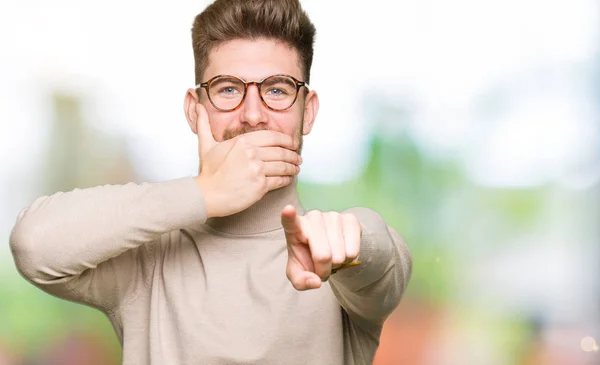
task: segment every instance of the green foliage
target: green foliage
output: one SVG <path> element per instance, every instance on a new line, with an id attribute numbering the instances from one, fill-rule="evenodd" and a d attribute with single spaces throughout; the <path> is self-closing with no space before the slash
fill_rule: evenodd
<path id="1" fill-rule="evenodd" d="M 3 275 L 7 279 L 0 289 L 0 312 L 10 314 L 2 316 L 2 322 L 0 326 L 0 343 L 18 354 L 26 354 L 33 358 L 41 356 L 53 346 L 55 342 L 73 333 L 92 333 L 99 338 L 101 344 L 114 360 L 114 363 L 118 363 L 121 355 L 120 345 L 110 323 L 104 314 L 97 310 L 92 308 L 53 297 L 39 290 L 19 276 L 14 268 Z"/>
<path id="2" fill-rule="evenodd" d="M 363 206 L 376 210 L 401 234 L 410 248 L 413 260 L 412 277 L 405 297 L 442 306 L 452 301 L 453 292 L 460 283 L 459 268 L 470 262 L 463 256 L 481 245 L 494 245 L 505 237 L 521 232 L 542 219 L 545 207 L 544 201 L 549 193 L 543 189 L 517 190 L 504 190 L 484 188 L 473 185 L 461 167 L 460 161 L 446 156 L 432 155 L 425 151 L 405 132 L 387 133 L 380 128 L 371 142 L 369 162 L 363 172 L 355 178 L 342 184 L 328 185 L 300 183 L 298 188 L 302 203 L 308 209 L 332 210 L 339 211 L 355 206 Z M 41 354 L 49 340 L 76 331 L 96 333 L 101 337 L 117 363 L 121 353 L 115 334 L 106 317 L 97 310 L 57 299 L 40 291 L 21 278 L 11 266 L 0 269 L 7 273 L 5 283 L 0 288 L 0 312 L 10 314 L 0 318 L 0 342 L 17 353 Z M 518 353 L 524 351 L 519 342 L 524 336 L 522 321 L 508 321 L 497 333 L 498 339 L 506 349 Z M 376 115 L 381 120 L 405 120 L 411 116 L 408 108 L 383 110 Z M 62 175 L 56 186 L 84 185 L 76 173 Z M 484 232 L 490 239 L 474 240 L 477 229 Z M 59 156 L 54 162 L 53 166 L 66 160 Z M 45 187 L 55 191 L 54 185 L 50 181 Z"/>
<path id="3" fill-rule="evenodd" d="M 486 218 L 490 226 L 490 235 L 514 234 L 540 220 L 544 207 L 544 197 L 548 194 L 543 190 L 510 190 L 490 189 L 474 186 L 468 178 L 457 160 L 428 155 L 404 133 L 393 138 L 376 136 L 372 139 L 369 162 L 362 174 L 352 180 L 339 185 L 322 185 L 302 182 L 298 188 L 301 199 L 306 209 L 334 210 L 340 211 L 353 206 L 369 207 L 380 213 L 388 223 L 399 231 L 409 246 L 413 259 L 413 273 L 406 295 L 428 301 L 445 302 L 451 295 L 451 291 L 459 282 L 457 266 L 465 263 L 460 256 L 467 252 L 472 226 Z M 483 244 L 494 244 L 495 240 L 491 240 Z"/>
<path id="4" fill-rule="evenodd" d="M 324 185 L 301 183 L 298 189 L 303 203 L 307 209 L 333 210 L 340 211 L 353 206 L 364 206 L 375 210 L 381 214 L 389 224 L 399 231 L 409 246 L 413 257 L 413 273 L 407 294 L 435 301 L 443 300 L 449 288 L 447 283 L 452 281 L 451 256 L 445 253 L 451 228 L 444 224 L 442 208 L 446 199 L 454 193 L 466 181 L 456 163 L 448 162 L 440 162 L 427 158 L 412 141 L 405 137 L 398 139 L 393 143 L 377 138 L 372 139 L 370 160 L 363 173 L 351 181 L 338 185 Z"/>

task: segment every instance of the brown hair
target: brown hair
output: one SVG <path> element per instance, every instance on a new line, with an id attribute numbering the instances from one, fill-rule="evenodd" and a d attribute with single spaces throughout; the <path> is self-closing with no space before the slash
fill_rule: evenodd
<path id="1" fill-rule="evenodd" d="M 310 72 L 313 56 L 313 47 L 315 32 L 315 28 L 300 4 L 299 0 L 216 0 L 195 18 L 192 29 L 192 40 L 195 63 L 195 80 L 197 85 L 206 80 L 201 80 L 209 62 L 208 58 L 210 51 L 222 43 L 236 39 L 248 39 L 252 40 L 260 38 L 272 39 L 283 42 L 296 49 L 305 83 L 309 83 Z"/>

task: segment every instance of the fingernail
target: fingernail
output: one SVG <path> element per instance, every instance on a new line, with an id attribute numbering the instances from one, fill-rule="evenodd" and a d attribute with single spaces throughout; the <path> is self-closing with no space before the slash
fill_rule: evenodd
<path id="1" fill-rule="evenodd" d="M 308 287 L 313 288 L 319 286 L 319 280 L 318 280 L 314 278 L 309 278 L 308 280 L 307 278 L 306 284 Z"/>

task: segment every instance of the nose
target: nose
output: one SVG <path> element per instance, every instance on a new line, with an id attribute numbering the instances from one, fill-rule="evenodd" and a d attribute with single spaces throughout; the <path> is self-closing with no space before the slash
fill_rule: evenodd
<path id="1" fill-rule="evenodd" d="M 242 122 L 247 123 L 254 127 L 262 123 L 266 123 L 267 121 L 266 107 L 263 104 L 261 100 L 259 90 L 256 84 L 250 84 L 247 89 L 245 98 L 244 102 L 242 106 Z"/>

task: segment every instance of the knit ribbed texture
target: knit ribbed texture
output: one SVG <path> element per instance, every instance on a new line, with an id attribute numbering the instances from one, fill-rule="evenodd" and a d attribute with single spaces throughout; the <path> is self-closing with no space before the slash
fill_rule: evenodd
<path id="1" fill-rule="evenodd" d="M 123 364 L 287 364 L 334 365 L 371 364 L 378 344 L 383 321 L 398 304 L 410 277 L 411 263 L 410 253 L 397 232 L 386 224 L 382 217 L 371 209 L 353 208 L 346 210 L 357 217 L 363 228 L 359 266 L 340 271 L 319 289 L 301 292 L 295 290 L 286 277 L 287 249 L 280 218 L 283 206 L 293 204 L 301 215 L 305 212 L 299 201 L 295 184 L 270 192 L 252 207 L 231 216 L 207 219 L 204 196 L 192 177 L 157 183 L 100 186 L 40 197 L 20 213 L 10 238 L 11 249 L 19 272 L 34 285 L 55 296 L 95 307 L 105 313 L 111 322 L 123 347 Z"/>

